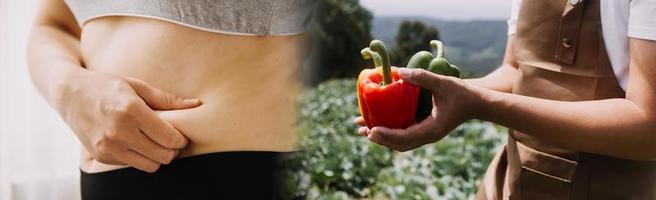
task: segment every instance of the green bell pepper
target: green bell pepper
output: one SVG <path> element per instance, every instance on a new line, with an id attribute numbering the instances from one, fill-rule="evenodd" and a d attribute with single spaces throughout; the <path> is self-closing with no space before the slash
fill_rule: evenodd
<path id="1" fill-rule="evenodd" d="M 413 55 L 406 66 L 409 68 L 421 68 L 436 74 L 460 78 L 461 73 L 458 67 L 449 63 L 444 57 L 444 47 L 442 42 L 438 40 L 433 40 L 429 42 L 431 47 L 436 53 L 435 58 L 430 52 L 424 51 L 420 51 Z M 429 90 L 422 88 L 420 92 L 419 101 L 415 118 L 416 122 L 420 122 L 430 115 L 433 107 L 432 94 Z"/>

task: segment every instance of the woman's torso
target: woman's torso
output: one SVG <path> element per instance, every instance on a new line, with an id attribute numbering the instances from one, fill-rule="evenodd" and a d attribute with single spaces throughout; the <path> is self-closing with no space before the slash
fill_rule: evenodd
<path id="1" fill-rule="evenodd" d="M 300 85 L 299 71 L 305 56 L 305 39 L 303 35 L 261 37 L 229 35 L 206 32 L 159 20 L 135 17 L 103 17 L 88 22 L 83 28 L 81 47 L 83 63 L 90 70 L 137 78 L 145 81 L 155 87 L 185 97 L 199 97 L 203 102 L 202 106 L 192 109 L 169 111 L 157 111 L 159 115 L 183 133 L 191 142 L 181 153 L 181 157 L 213 152 L 232 151 L 294 151 L 295 135 L 293 128 L 295 120 L 294 112 L 296 95 Z M 104 165 L 92 160 L 88 153 L 83 152 L 82 169 L 88 172 L 102 171 L 121 167 Z"/>

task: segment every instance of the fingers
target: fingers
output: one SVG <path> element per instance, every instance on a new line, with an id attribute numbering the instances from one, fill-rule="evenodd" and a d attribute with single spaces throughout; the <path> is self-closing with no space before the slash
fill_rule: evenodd
<path id="1" fill-rule="evenodd" d="M 366 127 L 361 127 L 357 129 L 358 133 L 359 134 L 363 136 L 368 136 L 369 134 L 369 129 Z"/>
<path id="2" fill-rule="evenodd" d="M 140 129 L 151 139 L 158 144 L 166 148 L 173 149 L 181 149 L 185 147 L 188 142 L 187 138 L 166 121 L 162 119 L 146 106 L 144 104 L 136 115 L 135 119 L 136 118 L 140 125 Z"/>
<path id="3" fill-rule="evenodd" d="M 366 123 L 363 117 L 361 116 L 357 117 L 353 120 L 353 122 L 354 124 L 358 126 L 366 126 Z"/>
<path id="4" fill-rule="evenodd" d="M 409 149 L 406 138 L 407 137 L 406 130 L 402 129 L 391 129 L 383 127 L 373 127 L 367 137 L 371 141 L 376 143 L 398 151 L 405 151 Z"/>
<path id="5" fill-rule="evenodd" d="M 121 161 L 126 164 L 143 171 L 147 172 L 152 173 L 156 172 L 159 168 L 160 164 L 136 152 L 130 150 L 126 150 L 126 151 L 122 153 L 122 157 Z"/>
<path id="6" fill-rule="evenodd" d="M 384 127 L 375 127 L 368 131 L 367 136 L 369 140 L 376 143 L 398 151 L 407 151 L 418 147 L 424 144 L 435 142 L 440 137 L 435 134 L 437 131 L 435 122 L 429 117 L 420 123 L 413 125 L 406 129 L 391 129 Z"/>
<path id="7" fill-rule="evenodd" d="M 161 90 L 151 86 L 145 82 L 141 80 L 130 78 L 125 78 L 135 91 L 152 109 L 161 110 L 167 110 L 184 109 L 193 108 L 201 105 L 202 103 L 200 99 L 194 98 L 189 99 L 185 99 L 176 95 L 172 93 Z"/>
<path id="8" fill-rule="evenodd" d="M 136 111 L 134 116 L 140 125 L 140 129 L 151 139 L 158 144 L 169 149 L 180 149 L 185 147 L 188 141 L 186 137 L 185 137 L 170 124 L 156 115 L 152 109 L 182 109 L 200 106 L 201 102 L 199 99 L 184 99 L 173 94 L 160 90 L 149 85 L 145 82 L 141 80 L 127 77 L 123 77 L 144 101 L 142 102 L 135 103 L 134 107 Z"/>
<path id="9" fill-rule="evenodd" d="M 403 80 L 408 82 L 430 90 L 434 90 L 445 77 L 432 73 L 423 69 L 398 68 L 398 74 Z"/>
<path id="10" fill-rule="evenodd" d="M 358 125 L 357 131 L 359 135 L 366 136 L 369 134 L 369 130 L 366 126 L 366 123 L 363 117 L 361 116 L 357 116 L 353 121 L 353 122 L 357 127 Z"/>
<path id="11" fill-rule="evenodd" d="M 168 164 L 176 157 L 177 151 L 170 149 L 165 148 L 158 144 L 153 141 L 145 135 L 140 132 L 131 135 L 127 140 L 129 142 L 128 147 L 132 150 L 160 164 Z"/>

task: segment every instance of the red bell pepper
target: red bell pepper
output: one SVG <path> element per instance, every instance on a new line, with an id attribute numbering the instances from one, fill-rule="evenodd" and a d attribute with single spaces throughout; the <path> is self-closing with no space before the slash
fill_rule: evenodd
<path id="1" fill-rule="evenodd" d="M 377 126 L 382 126 L 390 128 L 406 128 L 414 124 L 416 114 L 420 89 L 418 86 L 407 83 L 400 79 L 396 67 L 391 67 L 387 51 L 383 43 L 377 39 L 371 42 L 370 47 L 362 50 L 362 54 L 365 59 L 373 59 L 377 68 L 363 70 L 358 77 L 357 88 L 359 106 L 359 110 L 369 128 Z"/>

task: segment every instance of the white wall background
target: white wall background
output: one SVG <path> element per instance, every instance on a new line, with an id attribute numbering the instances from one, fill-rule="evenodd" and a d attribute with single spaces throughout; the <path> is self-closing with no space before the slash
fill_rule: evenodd
<path id="1" fill-rule="evenodd" d="M 19 199 L 41 200 L 58 199 L 78 199 L 79 155 L 79 146 L 75 137 L 57 115 L 36 92 L 27 73 L 26 62 L 26 47 L 29 31 L 33 21 L 34 15 L 38 7 L 38 0 L 0 0 L 0 200 Z"/>

